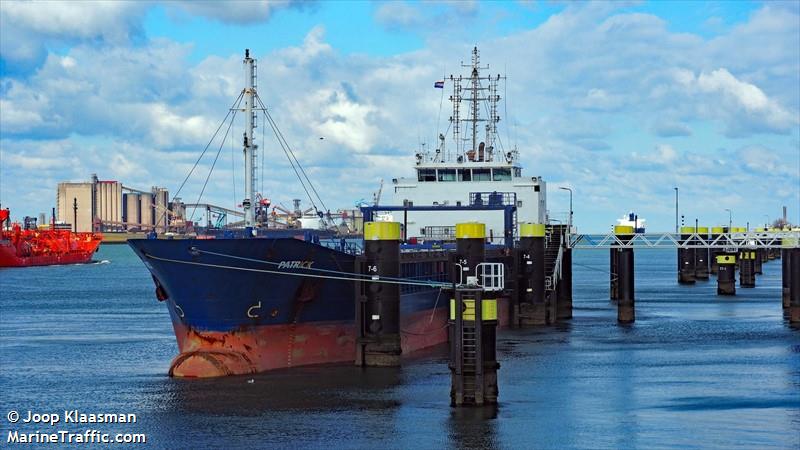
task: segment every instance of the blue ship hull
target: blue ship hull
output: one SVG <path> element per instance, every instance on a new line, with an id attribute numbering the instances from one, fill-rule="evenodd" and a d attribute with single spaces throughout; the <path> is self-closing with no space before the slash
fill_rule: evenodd
<path id="1" fill-rule="evenodd" d="M 355 271 L 356 256 L 323 245 L 287 237 L 258 237 L 250 238 L 172 240 L 132 240 L 128 243 L 149 269 L 156 284 L 158 297 L 168 305 L 181 354 L 173 361 L 170 373 L 177 376 L 212 376 L 254 372 L 284 367 L 355 360 L 355 283 L 345 277 Z M 405 352 L 446 341 L 446 300 L 441 298 L 440 289 L 424 286 L 404 286 L 401 290 L 401 326 L 405 331 L 403 341 Z M 438 252 L 431 258 L 414 260 L 402 264 L 402 277 L 445 281 L 446 253 Z"/>

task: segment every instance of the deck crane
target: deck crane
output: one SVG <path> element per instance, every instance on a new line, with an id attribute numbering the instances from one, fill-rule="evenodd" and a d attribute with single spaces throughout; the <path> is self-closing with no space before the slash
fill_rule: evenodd
<path id="1" fill-rule="evenodd" d="M 378 191 L 373 196 L 373 205 L 379 205 L 382 193 L 382 190 L 384 185 L 384 181 L 382 178 L 380 181 L 380 186 Z"/>

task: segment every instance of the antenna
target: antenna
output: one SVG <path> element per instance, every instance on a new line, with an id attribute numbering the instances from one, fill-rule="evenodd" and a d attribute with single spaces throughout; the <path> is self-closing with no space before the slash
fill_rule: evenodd
<path id="1" fill-rule="evenodd" d="M 498 85 L 500 80 L 506 78 L 499 74 L 495 76 L 481 76 L 480 71 L 489 69 L 488 65 L 480 66 L 480 55 L 476 45 L 472 51 L 470 64 L 461 63 L 462 67 L 471 69 L 470 77 L 466 78 L 451 75 L 450 79 L 453 83 L 453 93 L 450 98 L 453 103 L 453 114 L 450 119 L 453 129 L 453 138 L 458 148 L 459 158 L 475 154 L 484 148 L 488 150 L 484 161 L 493 161 L 495 144 L 497 137 L 497 124 L 500 119 L 498 112 L 497 104 L 501 98 L 498 94 Z M 472 135 L 468 138 L 462 138 L 460 122 L 468 122 Z M 465 118 L 461 118 L 460 104 L 463 99 L 469 102 L 469 115 Z M 483 128 L 485 132 L 485 139 L 484 146 L 479 145 L 479 122 L 487 122 Z M 482 102 L 487 102 L 488 106 L 485 119 L 481 117 L 480 110 Z M 471 141 L 471 147 L 465 153 L 464 144 Z M 468 92 L 467 96 L 462 96 L 462 89 Z M 462 85 L 462 81 L 468 81 L 466 87 Z M 483 81 L 487 82 L 485 87 Z"/>
<path id="2" fill-rule="evenodd" d="M 449 118 L 453 128 L 453 138 L 456 145 L 456 151 L 459 153 L 463 153 L 462 148 L 462 144 L 460 140 L 460 104 L 462 99 L 461 95 L 462 85 L 461 87 L 462 77 L 460 74 L 456 79 L 451 74 L 450 79 L 453 83 L 453 93 L 450 97 L 450 99 L 453 104 L 453 115 Z"/>

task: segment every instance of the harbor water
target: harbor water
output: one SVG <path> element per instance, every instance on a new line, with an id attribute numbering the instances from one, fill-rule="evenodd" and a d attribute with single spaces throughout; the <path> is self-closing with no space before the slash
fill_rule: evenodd
<path id="1" fill-rule="evenodd" d="M 451 408 L 446 348 L 442 346 L 407 358 L 402 369 L 364 369 L 347 365 L 289 369 L 251 376 L 204 380 L 171 379 L 165 374 L 177 350 L 166 307 L 156 300 L 150 274 L 126 245 L 104 245 L 96 255 L 97 264 L 0 270 L 0 447 L 6 447 L 10 430 L 26 433 L 95 429 L 105 433 L 144 433 L 151 448 L 678 448 L 800 448 L 800 330 L 790 328 L 782 316 L 779 260 L 766 263 L 754 289 L 737 288 L 736 297 L 717 297 L 715 277 L 691 286 L 677 285 L 675 250 L 636 250 L 636 323 L 629 326 L 617 326 L 615 305 L 608 301 L 608 251 L 586 250 L 574 252 L 574 319 L 559 326 L 500 331 L 498 345 L 500 404 L 493 408 Z M 7 412 L 60 413 L 76 409 L 83 413 L 133 413 L 137 423 L 64 424 L 9 423 Z"/>

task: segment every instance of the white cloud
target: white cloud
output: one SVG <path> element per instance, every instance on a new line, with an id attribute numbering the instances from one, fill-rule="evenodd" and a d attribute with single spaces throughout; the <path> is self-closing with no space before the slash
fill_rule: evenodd
<path id="1" fill-rule="evenodd" d="M 144 127 L 155 145 L 163 148 L 183 144 L 199 143 L 208 138 L 210 131 L 216 128 L 217 123 L 199 115 L 182 115 L 177 113 L 165 104 L 157 103 L 142 105 L 132 105 L 132 114 L 144 117 Z"/>
<path id="2" fill-rule="evenodd" d="M 291 47 L 279 52 L 279 57 L 285 64 L 300 65 L 307 64 L 315 59 L 332 53 L 332 49 L 330 45 L 324 41 L 325 29 L 323 26 L 316 26 L 310 30 L 304 39 L 302 46 L 298 47 Z"/>
<path id="3" fill-rule="evenodd" d="M 583 109 L 594 110 L 604 110 L 608 111 L 618 109 L 623 106 L 623 100 L 622 96 L 611 94 L 605 91 L 604 89 L 592 88 L 587 92 L 585 96 L 576 102 L 576 106 Z"/>
<path id="4" fill-rule="evenodd" d="M 4 159 L 5 163 L 11 166 L 33 171 L 47 170 L 60 168 L 63 162 L 56 159 L 33 156 L 23 153 L 19 154 L 8 154 Z"/>
<path id="5" fill-rule="evenodd" d="M 664 120 L 659 117 L 651 128 L 651 130 L 656 136 L 663 137 L 691 136 L 692 132 L 689 126 L 683 123 L 666 120 Z"/>
<path id="6" fill-rule="evenodd" d="M 643 154 L 639 154 L 638 152 L 633 152 L 632 155 L 634 162 L 644 163 L 648 166 L 653 168 L 670 166 L 678 159 L 678 153 L 671 145 L 665 144 L 659 144 L 655 146 L 654 151 Z M 641 169 L 643 166 L 639 166 Z"/>
<path id="7" fill-rule="evenodd" d="M 312 125 L 319 135 L 359 152 L 368 152 L 373 146 L 379 129 L 373 124 L 377 117 L 369 118 L 378 115 L 378 111 L 373 107 L 351 101 L 342 93 L 323 90 L 314 94 L 314 104 L 325 105 L 321 109 L 317 120 Z"/>
<path id="8" fill-rule="evenodd" d="M 3 19 L 7 23 L 12 23 L 19 28 L 44 35 L 66 38 L 76 38 L 85 39 L 97 37 L 103 37 L 112 42 L 121 43 L 127 41 L 129 30 L 126 26 L 119 26 L 126 23 L 130 24 L 130 15 L 141 12 L 143 7 L 135 2 L 107 1 L 77 2 L 49 1 L 5 1 L 0 9 Z"/>
<path id="9" fill-rule="evenodd" d="M 760 145 L 748 145 L 738 150 L 737 154 L 740 160 L 747 170 L 753 172 L 756 176 L 777 177 L 781 177 L 787 180 L 797 179 L 800 175 L 800 153 L 793 158 L 782 155 L 774 150 Z"/>
<path id="10" fill-rule="evenodd" d="M 47 44 L 61 45 L 82 42 L 99 41 L 116 45 L 125 45 L 133 35 L 140 33 L 139 23 L 148 5 L 143 2 L 113 1 L 71 2 L 59 1 L 3 1 L 0 5 L 0 56 L 18 64 L 28 62 L 44 56 Z"/>
<path id="11" fill-rule="evenodd" d="M 6 132 L 11 131 L 17 131 L 22 132 L 34 130 L 44 122 L 41 115 L 34 111 L 27 110 L 23 107 L 19 106 L 17 102 L 0 99 L 0 113 L 2 116 L 0 123 L 0 129 Z"/>
<path id="12" fill-rule="evenodd" d="M 155 41 L 149 46 L 137 48 L 114 47 L 99 53 L 86 46 L 77 46 L 66 56 L 49 55 L 41 69 L 26 81 L 9 80 L 7 89 L 0 101 L 2 116 L 0 123 L 4 134 L 19 135 L 38 133 L 54 137 L 62 137 L 75 133 L 88 134 L 112 134 L 120 136 L 144 138 L 159 146 L 167 146 L 201 142 L 207 139 L 208 131 L 218 120 L 203 117 L 203 113 L 213 111 L 178 99 L 188 97 L 188 85 L 175 81 L 183 79 L 191 80 L 183 68 L 173 63 L 188 55 L 188 47 L 162 41 Z"/>
<path id="13" fill-rule="evenodd" d="M 374 19 L 386 28 L 392 30 L 412 30 L 441 39 L 441 33 L 446 29 L 452 39 L 455 32 L 462 33 L 470 29 L 470 22 L 479 16 L 480 3 L 474 0 L 459 0 L 429 1 L 424 3 L 397 0 L 381 3 L 374 11 Z"/>
<path id="14" fill-rule="evenodd" d="M 687 88 L 690 93 L 711 94 L 714 107 L 707 109 L 709 115 L 722 117 L 728 128 L 728 134 L 735 136 L 746 134 L 753 129 L 787 133 L 795 129 L 799 122 L 797 112 L 791 113 L 776 101 L 767 97 L 760 88 L 752 84 L 739 80 L 723 67 L 709 72 L 702 72 L 696 77 L 689 71 L 683 70 L 675 72 L 676 80 Z"/>
<path id="15" fill-rule="evenodd" d="M 375 11 L 375 17 L 378 22 L 389 28 L 408 28 L 420 26 L 424 21 L 424 17 L 422 11 L 406 2 L 400 1 L 381 3 Z"/>
<path id="16" fill-rule="evenodd" d="M 713 71 L 709 74 L 703 72 L 697 78 L 697 86 L 704 92 L 718 92 L 730 97 L 751 113 L 764 114 L 767 121 L 780 128 L 790 126 L 796 122 L 790 113 L 774 101 L 769 99 L 757 86 L 738 80 L 724 68 Z"/>
<path id="17" fill-rule="evenodd" d="M 279 9 L 290 7 L 302 7 L 306 2 L 291 0 L 235 0 L 223 2 L 207 1 L 180 0 L 171 2 L 168 5 L 176 7 L 190 14 L 226 23 L 239 24 L 251 24 L 266 21 Z"/>
<path id="18" fill-rule="evenodd" d="M 116 153 L 110 160 L 108 167 L 108 169 L 113 176 L 117 179 L 129 179 L 144 170 L 142 166 L 136 162 L 130 160 L 130 157 L 122 153 Z"/>

